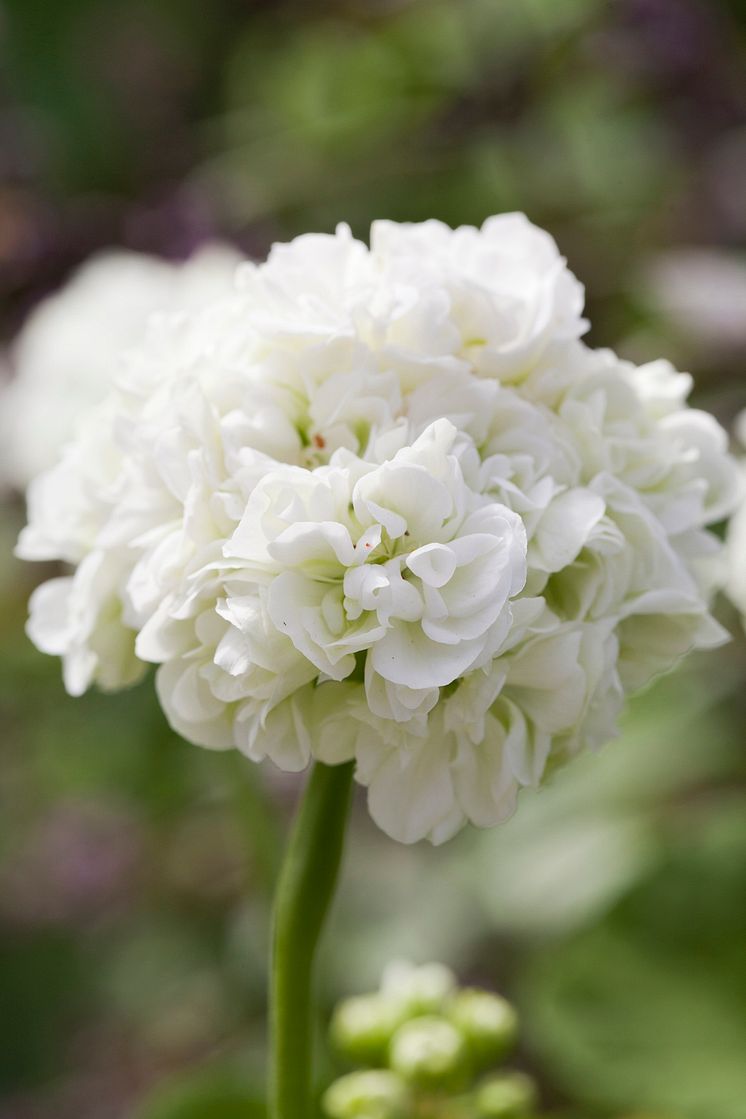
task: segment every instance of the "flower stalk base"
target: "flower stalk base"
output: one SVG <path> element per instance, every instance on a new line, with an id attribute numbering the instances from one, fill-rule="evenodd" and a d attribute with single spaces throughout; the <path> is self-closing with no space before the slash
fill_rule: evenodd
<path id="1" fill-rule="evenodd" d="M 268 1119 L 310 1119 L 312 1112 L 312 1056 L 313 1034 L 312 986 L 314 957 L 323 924 L 333 896 L 340 868 L 350 804 L 354 763 L 332 766 L 316 763 L 311 773 L 289 841 L 279 879 L 274 906 L 270 1003 L 270 1055 L 268 1097 Z"/>

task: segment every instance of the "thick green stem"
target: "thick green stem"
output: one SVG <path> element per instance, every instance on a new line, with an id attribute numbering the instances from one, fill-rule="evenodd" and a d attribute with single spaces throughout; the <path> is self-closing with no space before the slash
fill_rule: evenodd
<path id="1" fill-rule="evenodd" d="M 313 1020 L 312 1007 L 312 975 L 315 952 L 325 917 L 333 896 L 341 861 L 352 786 L 353 762 L 331 767 L 316 763 L 309 779 L 289 841 L 278 884 L 274 908 L 270 1003 L 270 1058 L 268 1111 L 269 1119 L 311 1119 L 311 1104 Z"/>

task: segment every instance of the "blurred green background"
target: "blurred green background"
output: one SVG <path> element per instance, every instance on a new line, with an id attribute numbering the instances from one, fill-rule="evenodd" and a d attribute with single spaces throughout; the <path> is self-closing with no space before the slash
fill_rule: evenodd
<path id="1" fill-rule="evenodd" d="M 8 342 L 30 308 L 95 248 L 117 244 L 178 259 L 207 238 L 223 237 L 259 257 L 273 241 L 347 220 L 361 237 L 374 217 L 479 223 L 492 212 L 519 208 L 552 232 L 587 288 L 593 340 L 641 361 L 664 354 L 696 375 L 696 400 L 728 423 L 746 402 L 746 5 L 740 0 L 303 0 L 294 3 L 240 0 L 2 0 L 0 15 L 0 336 Z M 661 681 L 632 706 L 623 739 L 524 798 L 514 821 L 493 833 L 466 832 L 443 849 L 399 847 L 377 833 L 358 804 L 340 895 L 321 964 L 320 1005 L 324 1018 L 338 996 L 373 987 L 390 957 L 445 960 L 466 980 L 498 989 L 517 1001 L 524 1023 L 520 1063 L 539 1077 L 547 1112 L 569 1119 L 744 1119 L 746 1115 L 746 647 L 738 620 L 722 606 L 733 644 Z M 65 697 L 57 663 L 36 653 L 22 634 L 26 599 L 40 573 L 10 558 L 23 511 L 19 499 L 0 506 L 0 732 L 0 1119 L 231 1119 L 261 1113 L 268 899 L 298 780 L 186 745 L 168 731 L 148 682 L 121 696 Z M 322 1045 L 318 1065 L 327 1082 L 340 1069 Z"/>

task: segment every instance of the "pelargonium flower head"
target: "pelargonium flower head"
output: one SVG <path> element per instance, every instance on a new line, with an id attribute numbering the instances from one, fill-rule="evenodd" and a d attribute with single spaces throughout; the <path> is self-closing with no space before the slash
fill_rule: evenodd
<path id="1" fill-rule="evenodd" d="M 190 741 L 300 771 L 314 758 L 333 764 L 353 759 L 374 820 L 399 841 L 445 840 L 467 822 L 489 827 L 511 815 L 520 787 L 538 785 L 558 764 L 613 737 L 624 697 L 692 649 L 716 644 L 726 636 L 708 612 L 722 545 L 708 527 L 728 516 L 739 498 L 738 470 L 717 422 L 685 404 L 691 381 L 663 361 L 640 368 L 583 344 L 582 290 L 548 235 L 514 213 L 489 219 L 481 229 L 375 222 L 369 248 L 341 225 L 333 235 L 308 235 L 272 249 L 265 264 L 241 263 L 230 292 L 200 309 L 157 316 L 122 362 L 116 384 L 56 465 L 33 485 L 18 553 L 30 559 L 61 558 L 74 569 L 32 597 L 29 633 L 41 649 L 63 656 L 68 690 L 123 686 L 155 662 L 159 698 L 172 725 Z"/>
<path id="2" fill-rule="evenodd" d="M 309 471 L 290 466 L 269 473 L 255 486 L 243 516 L 223 554 L 239 563 L 237 574 L 243 586 L 253 575 L 256 588 L 266 587 L 266 608 L 273 624 L 325 677 L 344 680 L 356 669 L 356 655 L 365 652 L 369 681 L 380 677 L 395 688 L 429 692 L 452 683 L 498 648 L 511 626 L 509 600 L 523 588 L 526 571 L 526 535 L 521 519 L 507 507 L 469 489 L 454 447 L 459 432 L 448 419 L 440 419 L 378 467 L 344 451 L 335 452 L 328 466 Z"/>

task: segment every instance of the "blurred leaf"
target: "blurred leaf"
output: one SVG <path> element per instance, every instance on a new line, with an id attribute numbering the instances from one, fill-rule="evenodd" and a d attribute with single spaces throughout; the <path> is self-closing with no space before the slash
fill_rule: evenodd
<path id="1" fill-rule="evenodd" d="M 731 804 L 703 803 L 670 853 L 667 863 L 634 891 L 601 924 L 534 958 L 526 990 L 527 1027 L 537 1050 L 559 1083 L 578 1098 L 604 1108 L 646 1108 L 693 1119 L 743 1119 L 746 1096 L 746 953 L 746 799 L 734 799 Z"/>
<path id="2" fill-rule="evenodd" d="M 265 1119 L 265 1108 L 259 1089 L 246 1083 L 239 1075 L 229 1069 L 217 1068 L 183 1075 L 157 1087 L 149 1097 L 135 1110 L 132 1119 Z"/>
<path id="3" fill-rule="evenodd" d="M 0 989 L 2 993 L 2 1013 L 0 1017 L 0 1091 L 16 1090 L 59 1072 L 65 1056 L 65 1041 L 86 999 L 88 977 L 79 946 L 69 934 L 56 930 L 24 930 L 16 932 L 4 929 L 0 935 Z"/>
<path id="4" fill-rule="evenodd" d="M 544 788 L 522 795 L 516 816 L 508 825 L 482 834 L 467 870 L 495 928 L 543 939 L 595 920 L 666 857 L 667 817 L 676 813 L 680 799 L 686 804 L 699 784 L 730 777 L 736 769 L 742 753 L 738 711 L 729 709 L 727 697 L 735 698 L 740 679 L 736 665 L 710 665 L 705 676 L 690 668 L 663 678 L 633 702 L 624 720 L 622 737 L 596 753 L 576 759 Z"/>

